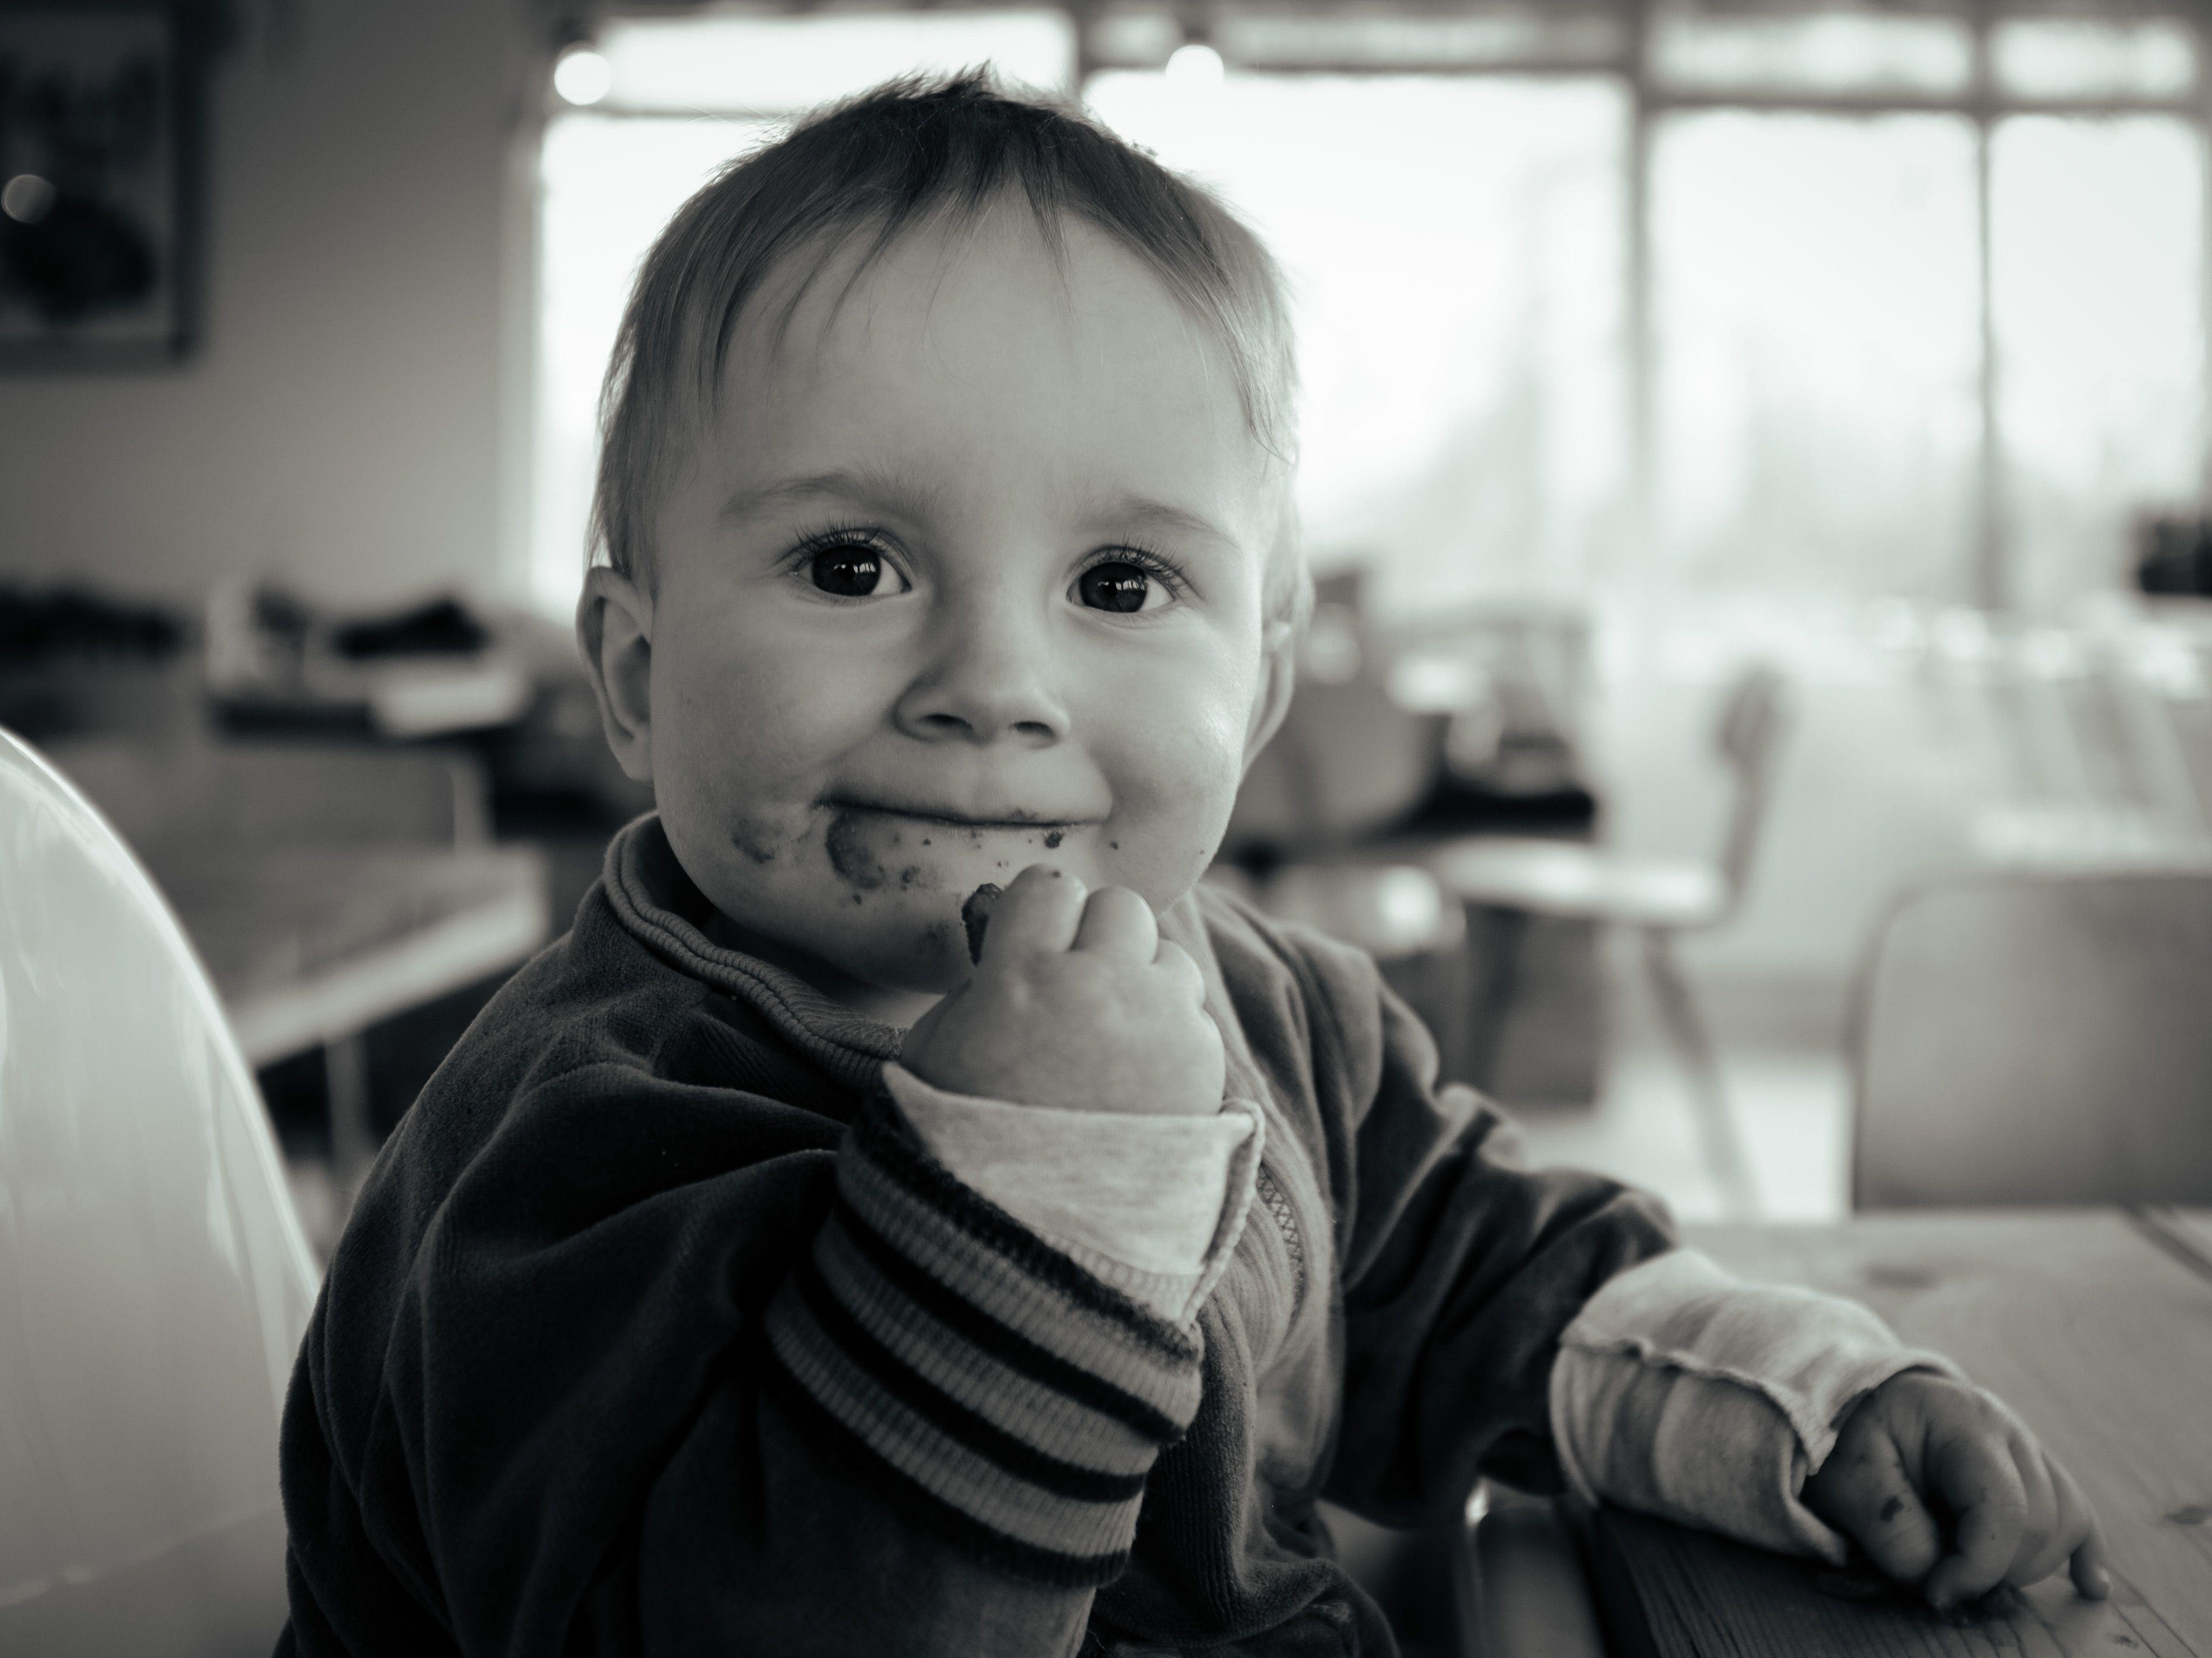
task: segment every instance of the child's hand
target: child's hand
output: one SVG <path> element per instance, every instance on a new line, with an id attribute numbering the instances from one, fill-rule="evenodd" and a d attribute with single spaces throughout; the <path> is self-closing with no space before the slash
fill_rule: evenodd
<path id="1" fill-rule="evenodd" d="M 1907 1371 L 1896 1376 L 1860 1402 L 1846 1421 L 1831 1455 L 1806 1485 L 1803 1501 L 1816 1516 L 1856 1541 L 1879 1567 L 1899 1581 L 1918 1583 L 1930 1605 L 1943 1611 L 2006 1582 L 2026 1588 L 2066 1564 L 2079 1594 L 2099 1600 L 2109 1594 L 2104 1543 L 2094 1516 L 2074 1479 L 2042 1449 L 2029 1430 L 1995 1396 L 1931 1371 Z"/>
<path id="2" fill-rule="evenodd" d="M 1221 1108 L 1225 1059 L 1220 1033 L 1204 1007 L 1204 982 L 1195 963 L 1177 944 L 1160 940 L 1152 909 L 1139 894 L 1121 887 L 1087 894 L 1079 879 L 1039 864 L 1017 876 L 992 912 L 975 975 L 916 1023 L 904 1042 L 901 1060 L 921 1079 L 945 1090 L 1042 1107 L 1155 1114 L 1210 1115 Z"/>

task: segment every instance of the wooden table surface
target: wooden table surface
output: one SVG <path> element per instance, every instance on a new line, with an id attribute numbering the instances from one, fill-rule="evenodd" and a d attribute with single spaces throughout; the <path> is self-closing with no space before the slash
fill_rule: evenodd
<path id="1" fill-rule="evenodd" d="M 2010 1404 L 2079 1480 L 2103 1521 L 2113 1567 L 2115 1595 L 2101 1605 L 2075 1597 L 2063 1572 L 1978 1622 L 1950 1623 L 1869 1576 L 1758 1552 L 1650 1519 L 1607 1510 L 1598 1518 L 1598 1571 L 1615 1651 L 1661 1658 L 2212 1658 L 2212 1210 L 1876 1214 L 1829 1226 L 1719 1226 L 1688 1229 L 1688 1240 L 1743 1277 L 1807 1285 L 1863 1300 L 1910 1342 L 1945 1352 Z"/>

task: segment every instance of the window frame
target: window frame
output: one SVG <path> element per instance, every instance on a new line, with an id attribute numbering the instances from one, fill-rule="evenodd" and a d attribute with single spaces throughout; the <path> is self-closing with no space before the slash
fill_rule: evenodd
<path id="1" fill-rule="evenodd" d="M 1629 110 L 1624 307 L 1628 343 L 1630 519 L 1648 556 L 1656 537 L 1657 357 L 1653 301 L 1651 159 L 1659 125 L 1668 116 L 1717 110 L 1869 118 L 1904 112 L 1964 117 L 1974 134 L 1979 434 L 1974 540 L 1966 562 L 1966 599 L 1986 611 L 2008 611 L 2017 604 L 2016 553 L 2005 517 L 2001 372 L 1993 305 L 1991 159 L 1995 131 L 2008 118 L 2028 115 L 2094 118 L 2165 115 L 2187 123 L 2207 153 L 2198 300 L 2204 354 L 2197 373 L 2205 410 L 2199 421 L 2202 486 L 2212 492 L 2212 15 L 2184 5 L 2023 7 L 1968 0 L 1963 9 L 1929 8 L 1965 25 L 1970 45 L 1969 83 L 1957 93 L 1712 89 L 1670 85 L 1652 70 L 1651 32 L 1660 0 L 1619 0 L 1575 12 L 1614 21 L 1618 45 L 1613 55 L 1507 56 L 1480 63 L 1317 59 L 1292 65 L 1229 64 L 1238 72 L 1273 75 L 1401 73 L 1616 78 L 1626 89 Z M 2154 19 L 2181 25 L 2196 46 L 2197 85 L 2193 92 L 2169 96 L 2028 97 L 2008 93 L 1996 81 L 1993 41 L 1999 24 L 2027 18 L 2117 22 Z M 1079 32 L 1078 87 L 1102 69 L 1144 67 L 1125 60 L 1103 60 L 1095 54 L 1097 8 L 1071 7 Z M 1730 15 L 1805 17 L 1858 7 L 1772 4 L 1729 8 Z"/>

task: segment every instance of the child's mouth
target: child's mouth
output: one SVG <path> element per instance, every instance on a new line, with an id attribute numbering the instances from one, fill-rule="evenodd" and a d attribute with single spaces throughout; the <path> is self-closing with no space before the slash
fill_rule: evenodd
<path id="1" fill-rule="evenodd" d="M 1059 819 L 1024 811 L 994 811 L 988 815 L 949 812 L 928 808 L 847 800 L 825 801 L 835 811 L 825 837 L 825 849 L 834 870 L 859 894 L 884 890 L 935 890 L 944 884 L 941 865 L 949 853 L 993 850 L 995 837 L 1018 835 L 1040 852 L 1057 851 L 1069 831 L 1084 826 L 1084 820 Z M 994 867 L 1012 867 L 1016 849 L 998 844 L 1007 855 L 995 859 Z M 974 875 L 963 874 L 964 889 L 974 884 Z"/>
<path id="2" fill-rule="evenodd" d="M 842 815 L 852 814 L 911 820 L 921 824 L 938 826 L 953 833 L 979 833 L 996 831 L 1036 832 L 1064 831 L 1094 820 L 1073 817 L 1057 817 L 1015 806 L 972 811 L 925 805 L 831 798 L 824 803 Z"/>

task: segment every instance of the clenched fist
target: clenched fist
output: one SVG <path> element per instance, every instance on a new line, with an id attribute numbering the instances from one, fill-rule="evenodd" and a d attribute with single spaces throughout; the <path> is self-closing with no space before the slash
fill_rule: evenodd
<path id="1" fill-rule="evenodd" d="M 1806 1484 L 1804 1502 L 1822 1521 L 1854 1540 L 1891 1577 L 1918 1586 L 1931 1605 L 1943 1610 L 2005 1582 L 2024 1588 L 2065 1565 L 2081 1594 L 2101 1600 L 2110 1592 L 2104 1543 L 2093 1512 L 2077 1485 L 2008 1408 L 1986 1392 L 1936 1374 L 1910 1370 L 1891 1378 L 1854 1408 L 1826 1463 Z"/>
<path id="2" fill-rule="evenodd" d="M 1161 941 L 1152 909 L 1139 894 L 1121 887 L 1088 892 L 1077 878 L 1039 864 L 1018 875 L 994 909 L 975 974 L 915 1024 L 902 1044 L 902 1062 L 919 1078 L 942 1090 L 1039 1107 L 1150 1114 L 1211 1115 L 1221 1106 L 1226 1070 L 1221 1035 L 1204 1006 L 1204 983 L 1197 964 L 1177 944 Z"/>

